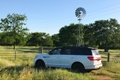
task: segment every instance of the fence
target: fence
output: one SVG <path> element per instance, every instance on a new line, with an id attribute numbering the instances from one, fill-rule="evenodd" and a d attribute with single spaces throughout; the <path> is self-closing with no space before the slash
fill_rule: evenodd
<path id="1" fill-rule="evenodd" d="M 103 53 L 101 54 L 102 60 L 102 61 L 113 62 L 120 62 L 120 53 L 113 53 L 107 52 L 109 53 Z"/>
<path id="2" fill-rule="evenodd" d="M 1 48 L 0 51 L 0 58 L 6 58 L 4 59 L 12 58 L 10 59 L 14 58 L 17 59 L 15 58 L 20 58 L 24 56 L 25 55 L 29 56 L 30 54 L 37 55 L 35 54 L 42 53 L 47 53 L 52 49 L 54 48 L 50 47 L 16 47 L 16 50 L 15 50 L 11 47 L 4 47 L 6 48 Z M 1 47 L 1 46 L 0 45 L 0 47 Z M 31 57 L 32 56 L 30 56 L 30 57 Z"/>
<path id="3" fill-rule="evenodd" d="M 16 56 L 15 54 L 15 50 L 13 50 L 13 47 L 9 46 L 11 47 L 6 47 L 0 46 L 0 58 L 15 58 L 15 56 L 18 58 L 20 58 L 24 56 L 25 55 L 27 55 L 29 57 L 34 57 L 36 54 L 41 53 L 47 53 L 55 47 L 29 47 L 27 46 L 28 47 L 23 46 L 25 47 L 21 46 L 23 47 L 18 46 L 20 47 L 16 47 Z M 100 49 L 100 53 L 102 57 L 103 62 L 104 61 L 109 61 L 107 62 L 114 61 L 115 62 L 116 61 L 120 61 L 120 50 L 115 51 L 113 50 L 112 50 L 108 53 L 106 53 L 101 50 Z M 29 55 L 32 54 L 32 56 Z"/>

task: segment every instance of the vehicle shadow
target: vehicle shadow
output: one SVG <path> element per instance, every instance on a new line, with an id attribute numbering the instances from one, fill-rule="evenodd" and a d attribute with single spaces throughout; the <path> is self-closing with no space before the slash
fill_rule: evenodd
<path id="1" fill-rule="evenodd" d="M 52 71 L 59 69 L 63 70 L 67 70 L 69 72 L 75 73 L 79 73 L 83 74 L 91 72 L 92 71 L 87 71 L 81 72 L 70 69 L 66 68 L 61 68 L 49 67 L 42 69 L 44 68 L 38 68 L 32 67 L 38 71 L 42 70 L 47 71 L 49 70 Z"/>

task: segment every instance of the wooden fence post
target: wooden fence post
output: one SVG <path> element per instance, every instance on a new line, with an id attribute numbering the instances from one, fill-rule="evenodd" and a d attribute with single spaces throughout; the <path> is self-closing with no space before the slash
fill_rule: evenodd
<path id="1" fill-rule="evenodd" d="M 16 53 L 16 49 L 14 49 L 15 53 L 15 59 L 16 61 L 17 54 Z"/>
<path id="2" fill-rule="evenodd" d="M 41 53 L 43 53 L 43 47 L 41 47 Z"/>
<path id="3" fill-rule="evenodd" d="M 110 53 L 108 52 L 107 62 L 110 62 Z"/>

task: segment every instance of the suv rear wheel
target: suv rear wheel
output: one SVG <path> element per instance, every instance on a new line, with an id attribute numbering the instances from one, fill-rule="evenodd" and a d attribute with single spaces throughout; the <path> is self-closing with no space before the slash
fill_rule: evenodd
<path id="1" fill-rule="evenodd" d="M 74 70 L 76 72 L 85 72 L 85 69 L 83 65 L 79 63 L 74 63 L 72 66 L 72 70 Z"/>

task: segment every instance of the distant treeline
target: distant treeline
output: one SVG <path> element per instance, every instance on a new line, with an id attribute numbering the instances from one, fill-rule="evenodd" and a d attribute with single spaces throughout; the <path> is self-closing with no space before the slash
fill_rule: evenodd
<path id="1" fill-rule="evenodd" d="M 7 46 L 13 46 L 14 44 L 14 49 L 16 45 L 19 46 L 23 45 L 32 46 L 76 46 L 79 38 L 78 39 L 79 28 L 80 26 L 81 32 L 79 33 L 83 35 L 80 35 L 80 38 L 82 38 L 82 40 L 85 46 L 89 46 L 98 48 L 102 48 L 106 50 L 104 51 L 109 51 L 107 50 L 111 48 L 114 49 L 120 49 L 120 25 L 116 19 L 100 20 L 96 21 L 93 23 L 85 25 L 81 24 L 75 24 L 73 23 L 67 26 L 65 26 L 60 29 L 58 34 L 50 35 L 48 33 L 42 32 L 36 32 L 30 33 L 28 28 L 24 28 L 23 26 L 27 24 L 25 24 L 27 17 L 26 15 L 14 14 L 8 14 L 6 18 L 2 19 L 1 18 L 0 27 L 0 31 L 1 29 L 0 36 L 0 45 Z"/>

